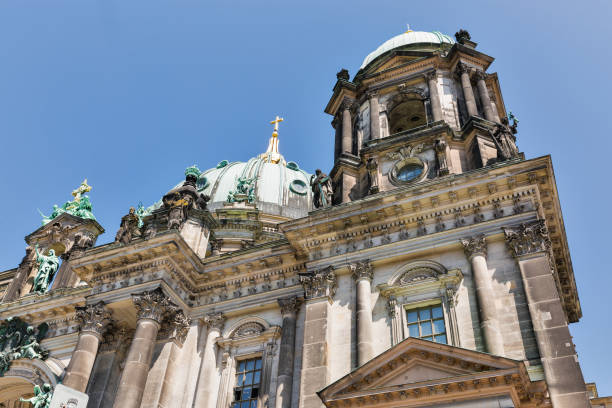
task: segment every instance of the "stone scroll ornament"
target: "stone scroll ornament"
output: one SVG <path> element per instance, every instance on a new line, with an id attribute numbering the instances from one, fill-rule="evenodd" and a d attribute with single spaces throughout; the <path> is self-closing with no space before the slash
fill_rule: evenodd
<path id="1" fill-rule="evenodd" d="M 38 271 L 34 279 L 34 283 L 31 291 L 32 293 L 43 294 L 48 291 L 50 282 L 52 281 L 59 267 L 59 258 L 55 255 L 55 251 L 52 249 L 48 249 L 48 255 L 41 254 L 38 249 L 38 245 L 35 246 L 36 259 L 38 266 Z"/>
<path id="2" fill-rule="evenodd" d="M 332 205 L 332 201 L 333 191 L 331 180 L 328 176 L 319 169 L 317 169 L 314 175 L 311 176 L 310 184 L 312 189 L 313 195 L 313 203 L 316 208 L 321 208 L 328 207 Z"/>
<path id="3" fill-rule="evenodd" d="M 12 317 L 0 323 L 0 378 L 10 369 L 12 361 L 25 358 L 45 360 L 48 356 L 48 352 L 40 347 L 40 343 L 48 331 L 48 325 L 45 323 L 40 324 L 36 329 L 17 317 Z"/>
<path id="4" fill-rule="evenodd" d="M 34 396 L 28 399 L 20 398 L 20 402 L 29 402 L 33 408 L 49 408 L 53 395 L 53 390 L 51 385 L 45 382 L 42 386 L 34 385 Z"/>
<path id="5" fill-rule="evenodd" d="M 48 216 L 45 216 L 39 209 L 39 212 L 43 218 L 42 221 L 42 225 L 45 225 L 63 213 L 67 213 L 80 218 L 97 220 L 92 212 L 92 205 L 88 196 L 83 194 L 92 190 L 92 188 L 87 183 L 87 179 L 85 179 L 78 188 L 73 191 L 72 194 L 74 198 L 72 201 L 68 201 L 60 207 L 54 204 L 52 213 Z"/>

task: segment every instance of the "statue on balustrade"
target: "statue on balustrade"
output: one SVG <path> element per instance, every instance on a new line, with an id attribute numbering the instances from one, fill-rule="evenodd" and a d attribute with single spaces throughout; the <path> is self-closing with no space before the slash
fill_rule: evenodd
<path id="1" fill-rule="evenodd" d="M 128 214 L 122 217 L 120 227 L 117 233 L 115 238 L 115 242 L 120 242 L 124 244 L 128 244 L 132 239 L 142 236 L 139 225 L 141 221 L 137 214 L 134 207 L 130 207 Z"/>
<path id="2" fill-rule="evenodd" d="M 501 124 L 497 124 L 494 131 L 489 130 L 489 133 L 497 148 L 498 152 L 498 156 L 500 160 L 508 160 L 519 156 L 519 151 L 516 145 L 516 139 L 515 135 L 517 132 L 517 122 L 513 115 L 513 123 L 511 126 L 507 117 L 503 117 L 501 120 Z"/>
<path id="3" fill-rule="evenodd" d="M 310 184 L 312 189 L 313 195 L 313 203 L 316 208 L 322 208 L 327 207 L 332 205 L 332 201 L 333 191 L 331 180 L 328 176 L 319 169 L 317 169 L 314 175 L 311 176 Z"/>
<path id="4" fill-rule="evenodd" d="M 49 288 L 49 285 L 56 273 L 59 267 L 59 258 L 55 255 L 55 251 L 49 248 L 48 255 L 41 254 L 38 249 L 38 245 L 36 245 L 35 249 L 38 266 L 38 271 L 35 277 L 33 286 L 31 291 L 34 293 L 43 294 L 47 292 Z"/>

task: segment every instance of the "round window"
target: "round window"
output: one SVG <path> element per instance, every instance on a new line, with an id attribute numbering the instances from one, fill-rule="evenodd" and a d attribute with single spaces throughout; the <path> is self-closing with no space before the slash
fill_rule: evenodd
<path id="1" fill-rule="evenodd" d="M 302 180 L 296 179 L 291 182 L 289 187 L 291 191 L 299 195 L 306 195 L 308 191 L 308 187 L 306 183 Z"/>
<path id="2" fill-rule="evenodd" d="M 423 166 L 413 163 L 411 163 L 404 166 L 398 170 L 397 174 L 397 178 L 399 181 L 406 182 L 411 181 L 420 176 L 423 172 Z"/>

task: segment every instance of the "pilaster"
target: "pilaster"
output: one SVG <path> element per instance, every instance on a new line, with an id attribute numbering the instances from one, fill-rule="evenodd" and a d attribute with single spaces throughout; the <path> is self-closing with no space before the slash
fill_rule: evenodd
<path id="1" fill-rule="evenodd" d="M 369 260 L 367 260 L 348 265 L 356 284 L 356 310 L 357 332 L 357 347 L 358 365 L 361 366 L 374 357 L 373 346 L 373 338 L 371 296 L 371 284 L 373 277 L 373 269 Z"/>
<path id="2" fill-rule="evenodd" d="M 554 277 L 554 268 L 550 254 L 551 243 L 544 219 L 504 229 L 507 245 L 517 260 L 521 273 L 525 292 L 548 388 L 554 408 L 577 408 L 590 406 L 584 380 Z"/>

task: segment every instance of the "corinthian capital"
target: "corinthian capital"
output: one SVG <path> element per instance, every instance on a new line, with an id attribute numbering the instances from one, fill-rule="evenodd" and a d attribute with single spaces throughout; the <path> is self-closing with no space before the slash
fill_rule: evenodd
<path id="1" fill-rule="evenodd" d="M 548 253 L 550 249 L 551 243 L 546 225 L 544 220 L 538 220 L 534 222 L 520 224 L 520 226 L 503 228 L 506 240 L 508 246 L 516 257 L 533 254 L 540 252 L 544 252 Z"/>
<path id="2" fill-rule="evenodd" d="M 465 73 L 469 74 L 471 70 L 470 67 L 465 64 L 461 62 L 458 62 L 455 69 L 455 73 L 460 76 Z"/>
<path id="3" fill-rule="evenodd" d="M 476 80 L 485 80 L 488 76 L 488 74 L 483 71 L 479 70 L 477 70 L 474 75 Z"/>
<path id="4" fill-rule="evenodd" d="M 311 299 L 322 297 L 327 297 L 332 300 L 337 287 L 337 279 L 332 266 L 328 267 L 323 269 L 301 274 L 300 273 L 299 279 L 304 289 L 306 298 Z"/>
<path id="5" fill-rule="evenodd" d="M 111 322 L 111 313 L 107 310 L 103 301 L 101 301 L 95 304 L 92 304 L 81 307 L 79 306 L 75 307 L 77 320 L 78 320 L 81 332 L 92 332 L 101 337 L 105 334 L 106 329 Z"/>
<path id="6" fill-rule="evenodd" d="M 281 313 L 283 316 L 289 314 L 297 314 L 302 302 L 299 298 L 295 297 L 290 297 L 286 298 L 281 298 L 277 300 L 279 305 L 281 309 Z"/>
<path id="7" fill-rule="evenodd" d="M 487 256 L 487 245 L 485 236 L 483 234 L 465 239 L 461 239 L 462 244 L 466 255 L 469 259 L 476 255 L 481 255 L 485 257 Z"/>
<path id="8" fill-rule="evenodd" d="M 373 278 L 373 270 L 371 264 L 369 260 L 366 260 L 358 262 L 349 265 L 349 269 L 351 270 L 353 279 L 358 282 L 360 280 L 367 280 L 371 282 Z"/>
<path id="9" fill-rule="evenodd" d="M 216 329 L 220 331 L 223 329 L 226 319 L 222 312 L 214 312 L 205 316 L 204 321 L 207 326 L 208 326 L 209 330 L 212 329 Z"/>
<path id="10" fill-rule="evenodd" d="M 138 319 L 150 319 L 160 323 L 166 314 L 177 311 L 178 307 L 173 303 L 170 300 L 163 292 L 160 288 L 158 288 L 152 291 L 147 291 L 137 294 L 132 294 L 132 299 L 137 311 L 137 315 Z"/>
<path id="11" fill-rule="evenodd" d="M 183 344 L 185 340 L 188 333 L 191 322 L 190 318 L 186 316 L 182 310 L 178 310 L 174 315 L 170 321 L 171 325 L 170 330 L 171 330 L 170 337 L 171 338 L 180 344 Z"/>

